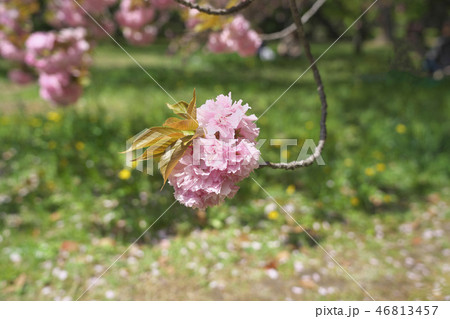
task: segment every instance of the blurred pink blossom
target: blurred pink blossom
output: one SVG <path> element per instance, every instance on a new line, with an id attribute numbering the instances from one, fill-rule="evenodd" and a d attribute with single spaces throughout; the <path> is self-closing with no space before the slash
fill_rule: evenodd
<path id="1" fill-rule="evenodd" d="M 157 28 L 153 26 L 149 25 L 142 29 L 135 30 L 137 29 L 127 28 L 127 27 L 123 29 L 123 34 L 124 36 L 130 44 L 138 46 L 148 45 L 154 41 L 157 35 Z"/>
<path id="2" fill-rule="evenodd" d="M 20 48 L 18 47 L 8 40 L 4 38 L 0 37 L 0 55 L 4 58 L 9 60 L 21 62 L 23 61 L 25 56 L 25 52 Z"/>
<path id="3" fill-rule="evenodd" d="M 53 32 L 38 32 L 31 34 L 26 43 L 26 47 L 27 51 L 25 59 L 26 63 L 36 68 L 39 72 L 54 73 L 64 70 L 75 69 L 82 65 L 85 54 L 90 50 L 90 44 L 85 40 L 86 32 L 84 28 L 69 28 L 60 30 L 59 33 Z"/>
<path id="4" fill-rule="evenodd" d="M 70 104 L 76 102 L 81 95 L 83 91 L 81 85 L 77 83 L 73 77 L 67 72 L 61 72 L 52 74 L 41 73 L 39 77 L 40 90 L 40 94 L 42 98 L 46 100 L 57 104 L 64 105 Z"/>
<path id="5" fill-rule="evenodd" d="M 73 103 L 82 95 L 82 87 L 79 79 L 90 60 L 89 54 L 90 46 L 86 39 L 87 31 L 83 28 L 66 28 L 59 31 L 41 32 L 37 32 L 30 35 L 26 42 L 26 53 L 25 62 L 29 65 L 36 68 L 39 73 L 39 77 L 40 93 L 41 97 L 56 104 L 65 105 Z"/>
<path id="6" fill-rule="evenodd" d="M 116 19 L 121 26 L 130 28 L 135 29 L 139 29 L 152 22 L 155 14 L 154 9 L 150 7 L 146 6 L 141 6 L 139 7 L 133 6 L 133 0 L 122 0 L 119 11 L 116 14 Z"/>
<path id="7" fill-rule="evenodd" d="M 33 75 L 27 72 L 20 69 L 12 69 L 14 70 L 10 70 L 8 74 L 8 78 L 14 83 L 21 85 L 25 85 L 30 83 L 34 81 L 34 79 Z"/>
<path id="8" fill-rule="evenodd" d="M 226 39 L 225 40 L 223 36 L 223 33 L 219 32 L 214 32 L 209 35 L 208 44 L 207 43 L 208 48 L 211 52 L 218 53 L 232 52 L 232 48 L 228 47 Z"/>
<path id="9" fill-rule="evenodd" d="M 123 0 L 120 5 L 119 11 L 117 11 L 115 16 L 117 21 L 122 28 L 123 35 L 129 43 L 140 46 L 147 45 L 153 42 L 157 36 L 158 28 L 149 24 L 152 23 L 155 16 L 155 7 L 146 2 L 142 1 L 137 3 L 132 0 Z"/>
<path id="10" fill-rule="evenodd" d="M 90 36 L 97 38 L 102 38 L 106 36 L 105 32 L 97 25 L 96 21 L 110 34 L 116 29 L 108 11 L 109 7 L 115 4 L 118 0 L 88 0 L 78 1 L 79 5 L 74 0 L 51 0 L 48 5 L 48 11 L 52 13 L 49 16 L 49 20 L 52 25 L 59 28 L 70 27 L 82 27 L 86 28 Z M 86 14 L 87 13 L 95 18 L 95 22 Z"/>
<path id="11" fill-rule="evenodd" d="M 57 27 L 75 27 L 84 26 L 86 22 L 86 15 L 83 11 L 74 1 L 70 0 L 51 0 L 48 5 L 48 9 L 51 14 L 49 17 L 49 20 L 51 24 Z"/>
<path id="12" fill-rule="evenodd" d="M 174 5 L 174 1 L 172 0 L 151 0 L 151 4 L 157 9 L 162 10 L 168 9 Z"/>
<path id="13" fill-rule="evenodd" d="M 209 35 L 208 46 L 209 50 L 215 53 L 230 52 L 237 52 L 242 56 L 251 56 L 256 54 L 263 41 L 256 32 L 250 28 L 249 22 L 241 15 L 237 15 L 229 24 L 225 25 L 221 32 L 214 32 Z"/>
<path id="14" fill-rule="evenodd" d="M 84 0 L 81 4 L 85 10 L 91 14 L 98 15 L 102 14 L 107 8 L 113 5 L 118 1 L 116 0 Z M 74 1 L 72 0 L 68 0 L 72 2 Z"/>

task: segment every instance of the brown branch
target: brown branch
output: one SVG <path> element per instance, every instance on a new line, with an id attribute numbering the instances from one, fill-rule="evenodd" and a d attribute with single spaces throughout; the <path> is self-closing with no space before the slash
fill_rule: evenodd
<path id="1" fill-rule="evenodd" d="M 255 0 L 244 0 L 242 1 L 238 4 L 234 6 L 228 8 L 222 9 L 217 9 L 210 6 L 202 6 L 196 3 L 190 2 L 187 0 L 174 0 L 177 2 L 182 5 L 199 11 L 210 15 L 227 15 L 235 13 L 240 11 L 244 9 L 250 5 Z"/>
<path id="2" fill-rule="evenodd" d="M 265 167 L 270 167 L 276 169 L 294 169 L 308 166 L 314 163 L 315 159 L 319 157 L 322 153 L 327 135 L 326 123 L 327 111 L 327 103 L 323 85 L 319 71 L 316 65 L 316 61 L 311 53 L 310 46 L 305 34 L 300 14 L 297 8 L 295 0 L 289 0 L 290 9 L 296 25 L 300 40 L 302 42 L 306 56 L 311 64 L 311 68 L 313 73 L 321 103 L 320 137 L 319 143 L 313 154 L 306 159 L 301 161 L 295 161 L 288 163 L 275 163 L 267 162 L 264 164 L 260 165 L 260 168 Z"/>
<path id="3" fill-rule="evenodd" d="M 280 39 L 285 37 L 294 32 L 297 28 L 295 23 L 293 23 L 281 31 L 268 34 L 260 34 L 261 39 L 267 41 L 271 41 Z M 309 20 L 319 9 L 326 1 L 327 0 L 317 0 L 313 5 L 301 18 L 301 22 L 304 24 L 309 21 Z"/>

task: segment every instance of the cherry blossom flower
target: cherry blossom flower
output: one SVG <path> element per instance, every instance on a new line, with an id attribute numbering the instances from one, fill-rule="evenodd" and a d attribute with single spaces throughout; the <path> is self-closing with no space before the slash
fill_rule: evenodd
<path id="1" fill-rule="evenodd" d="M 242 100 L 233 103 L 230 92 L 228 96 L 220 95 L 215 100 L 207 100 L 205 104 L 198 108 L 197 113 L 199 124 L 207 130 L 207 134 L 212 136 L 219 132 L 221 138 L 230 139 L 235 137 L 235 131 L 238 127 L 246 112 L 249 108 L 248 104 L 242 105 Z"/>
<path id="2" fill-rule="evenodd" d="M 186 152 L 174 169 L 169 177 L 169 183 L 174 187 L 176 199 L 186 206 L 201 209 L 222 203 L 225 199 L 234 197 L 239 188 L 236 184 L 249 176 L 251 172 L 259 166 L 258 161 L 260 153 L 255 144 L 255 138 L 259 135 L 259 130 L 254 123 L 256 116 L 244 114 L 251 108 L 246 104 L 242 105 L 242 100 L 232 102 L 231 93 L 227 96 L 221 94 L 214 100 L 209 100 L 197 109 L 197 118 L 200 126 L 204 128 L 206 132 L 205 136 L 194 140 L 194 144 Z"/>

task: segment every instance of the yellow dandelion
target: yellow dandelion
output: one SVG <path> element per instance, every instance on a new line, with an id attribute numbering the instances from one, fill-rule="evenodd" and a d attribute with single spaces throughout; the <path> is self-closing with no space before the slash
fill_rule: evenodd
<path id="1" fill-rule="evenodd" d="M 383 163 L 379 163 L 377 164 L 376 165 L 376 169 L 378 172 L 382 172 L 385 171 L 386 167 L 387 166 Z"/>
<path id="2" fill-rule="evenodd" d="M 292 195 L 295 191 L 295 185 L 292 184 L 290 185 L 286 188 L 286 192 L 288 195 Z"/>
<path id="3" fill-rule="evenodd" d="M 131 173 L 130 170 L 126 169 L 122 169 L 118 174 L 118 177 L 123 180 L 126 180 L 130 178 L 131 177 Z"/>
<path id="4" fill-rule="evenodd" d="M 346 158 L 344 161 L 344 165 L 347 167 L 352 167 L 353 165 L 353 160 L 350 158 Z"/>
<path id="5" fill-rule="evenodd" d="M 85 143 L 81 142 L 82 141 L 78 141 L 75 145 L 75 148 L 79 151 L 83 150 L 85 147 Z"/>
<path id="6" fill-rule="evenodd" d="M 312 130 L 314 127 L 314 122 L 310 121 L 306 122 L 305 126 L 307 130 Z"/>
<path id="7" fill-rule="evenodd" d="M 272 211 L 268 214 L 268 218 L 271 220 L 274 220 L 278 218 L 279 216 L 279 215 L 278 211 L 274 211 L 276 210 Z"/>
<path id="8" fill-rule="evenodd" d="M 360 202 L 358 198 L 356 197 L 352 197 L 350 200 L 351 205 L 354 206 L 358 206 Z"/>
<path id="9" fill-rule="evenodd" d="M 404 124 L 398 124 L 396 127 L 396 132 L 399 134 L 403 134 L 405 133 L 407 128 L 406 127 Z"/>
<path id="10" fill-rule="evenodd" d="M 367 176 L 371 176 L 375 175 L 376 172 L 374 168 L 370 167 L 369 167 L 365 169 L 365 173 Z"/>
<path id="11" fill-rule="evenodd" d="M 383 197 L 383 201 L 386 203 L 390 203 L 392 200 L 392 196 L 388 194 L 385 194 Z"/>
<path id="12" fill-rule="evenodd" d="M 62 117 L 60 113 L 53 111 L 51 111 L 47 113 L 47 119 L 50 121 L 54 122 L 58 122 L 60 121 Z"/>

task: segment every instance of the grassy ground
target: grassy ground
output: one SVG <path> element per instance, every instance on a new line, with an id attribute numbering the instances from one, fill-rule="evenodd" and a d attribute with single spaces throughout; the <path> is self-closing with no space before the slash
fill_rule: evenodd
<path id="1" fill-rule="evenodd" d="M 117 47 L 105 45 L 97 48 L 90 86 L 81 101 L 71 108 L 54 109 L 39 98 L 36 86 L 20 88 L 0 79 L 0 299 L 31 299 L 55 300 L 76 299 L 93 283 L 81 299 L 146 300 L 186 299 L 331 300 L 371 299 L 333 260 L 332 256 L 374 299 L 450 299 L 450 249 L 448 237 L 450 229 L 449 147 L 450 135 L 449 80 L 437 81 L 392 71 L 390 50 L 373 47 L 360 57 L 352 55 L 350 45 L 341 42 L 319 62 L 329 102 L 329 137 L 324 155 L 326 166 L 314 166 L 293 172 L 260 170 L 252 175 L 315 239 L 328 253 L 315 244 L 267 195 L 251 178 L 243 182 L 237 196 L 222 206 L 208 210 L 205 217 L 176 203 L 131 249 L 121 256 L 126 248 L 167 209 L 173 200 L 171 187 L 159 192 L 162 178 L 124 169 L 124 157 L 117 152 L 125 149 L 125 140 L 147 127 L 159 125 L 169 114 L 164 105 L 171 99 Z M 228 55 L 217 56 L 198 53 L 191 57 L 163 55 L 163 46 L 156 45 L 146 49 L 130 48 L 130 52 L 175 99 L 189 99 L 195 86 L 199 102 L 231 91 L 234 98 L 248 102 L 259 116 L 308 67 L 305 59 L 265 62 Z M 310 71 L 258 121 L 263 139 L 277 138 L 318 139 L 319 102 Z M 261 149 L 265 160 L 279 160 L 280 149 L 266 142 Z M 281 154 L 291 160 L 296 159 L 300 146 Z M 95 281 L 120 255 L 120 259 L 100 279 Z M 318 56 L 327 46 L 314 46 Z M 5 65 L 0 63 L 0 73 L 6 74 Z"/>

